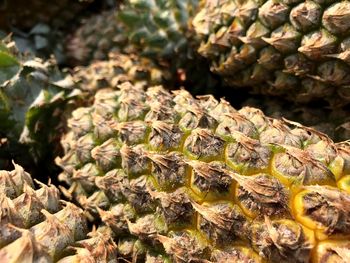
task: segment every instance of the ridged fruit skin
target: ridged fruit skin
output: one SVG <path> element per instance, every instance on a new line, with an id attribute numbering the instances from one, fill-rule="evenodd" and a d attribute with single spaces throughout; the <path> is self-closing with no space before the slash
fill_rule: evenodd
<path id="1" fill-rule="evenodd" d="M 198 52 L 210 60 L 212 70 L 223 77 L 229 85 L 236 87 L 251 87 L 254 91 L 265 94 L 283 96 L 294 102 L 305 103 L 315 99 L 327 100 L 331 106 L 338 106 L 350 103 L 349 75 L 350 69 L 349 43 L 350 1 L 323 1 L 283 0 L 279 1 L 269 0 L 218 0 L 212 1 L 208 0 L 203 2 L 201 9 L 193 20 L 194 29 L 202 38 L 202 42 Z"/>
<path id="2" fill-rule="evenodd" d="M 15 169 L 11 171 L 0 170 L 0 262 L 4 263 L 45 262 L 53 262 L 60 258 L 64 249 L 79 240 L 86 238 L 87 232 L 87 221 L 84 215 L 83 210 L 71 203 L 60 200 L 60 192 L 54 185 L 50 184 L 46 185 L 32 179 L 30 175 L 20 166 L 14 163 Z M 34 191 L 35 182 L 40 187 Z"/>
<path id="3" fill-rule="evenodd" d="M 350 193 L 349 183 L 350 163 L 350 142 L 335 143 L 322 133 L 299 124 L 268 118 L 260 110 L 247 107 L 237 111 L 225 100 L 218 101 L 211 95 L 194 98 L 185 90 L 170 92 L 159 86 L 150 87 L 146 91 L 125 81 L 118 89 L 106 89 L 97 91 L 93 106 L 75 109 L 68 123 L 70 130 L 61 140 L 66 155 L 57 158 L 56 163 L 64 170 L 58 178 L 72 186 L 64 192 L 69 197 L 78 201 L 90 214 L 92 219 L 99 217 L 119 237 L 118 246 L 122 254 L 138 255 L 138 259 L 146 257 L 147 247 L 174 262 L 334 262 L 348 259 L 344 251 L 349 251 Z"/>
<path id="4" fill-rule="evenodd" d="M 350 137 L 350 119 L 349 110 L 346 108 L 336 108 L 332 109 L 313 105 L 294 105 L 284 100 L 263 96 L 252 96 L 252 97 L 241 102 L 243 106 L 249 106 L 261 109 L 267 116 L 280 119 L 284 118 L 289 120 L 296 121 L 306 126 L 311 127 L 328 135 L 333 140 L 337 142 L 348 140 Z"/>
<path id="5" fill-rule="evenodd" d="M 100 60 L 93 62 L 87 66 L 78 66 L 71 70 L 74 81 L 82 92 L 92 99 L 95 94 L 98 90 L 110 87 L 114 87 L 126 81 L 129 81 L 138 86 L 143 87 L 150 85 L 157 85 L 167 83 L 171 87 L 176 80 L 172 79 L 171 73 L 167 68 L 158 66 L 149 59 L 130 54 L 128 55 L 116 52 L 110 52 L 107 60 Z M 90 100 L 85 99 L 85 102 Z"/>
<path id="6" fill-rule="evenodd" d="M 64 256 L 59 259 L 56 263 L 69 263 L 92 262 L 101 262 L 116 263 L 123 262 L 118 254 L 117 244 L 113 240 L 113 234 L 107 227 L 101 227 L 92 231 L 91 231 L 86 239 L 78 241 L 72 246 L 64 250 Z"/>
<path id="7" fill-rule="evenodd" d="M 97 14 L 83 20 L 82 21 L 80 26 L 73 32 L 67 36 L 65 47 L 67 63 L 72 66 L 79 65 L 87 65 L 96 60 L 104 60 L 108 59 L 108 54 L 111 52 L 124 51 L 127 41 L 126 37 L 122 35 L 123 25 L 117 22 L 116 10 L 111 10 L 109 11 L 105 11 L 100 14 Z"/>
<path id="8" fill-rule="evenodd" d="M 155 57 L 158 59 L 172 59 L 177 62 L 183 59 L 187 60 L 193 51 L 189 48 L 190 40 L 185 34 L 190 33 L 190 19 L 194 16 L 198 4 L 198 0 L 183 1 L 175 0 L 166 1 L 142 0 L 135 1 L 123 1 L 117 10 L 108 11 L 91 17 L 83 22 L 81 27 L 68 37 L 67 45 L 68 57 L 70 57 L 78 64 L 87 64 L 92 60 L 99 60 L 108 58 L 108 53 L 114 49 L 130 53 L 136 50 L 146 56 Z"/>
<path id="9" fill-rule="evenodd" d="M 111 10 L 91 17 L 83 21 L 81 26 L 67 37 L 66 46 L 68 66 L 88 65 L 95 61 L 108 59 L 110 52 L 116 52 L 149 59 L 160 68 L 167 68 L 171 75 L 171 80 L 176 80 L 177 86 L 185 86 L 191 88 L 192 93 L 205 92 L 212 92 L 218 81 L 210 71 L 206 61 L 196 51 L 198 44 L 196 35 L 193 31 L 191 23 L 198 6 L 198 0 L 185 1 L 173 0 L 163 0 L 159 1 L 149 0 L 123 1 L 117 11 Z"/>
<path id="10" fill-rule="evenodd" d="M 142 0 L 130 1 L 128 0 L 120 6 L 120 9 L 117 14 L 119 20 L 127 29 L 123 32 L 130 43 L 140 50 L 145 56 L 155 56 L 161 58 L 172 58 L 178 60 L 183 59 L 187 60 L 188 56 L 192 56 L 193 52 L 191 49 L 193 35 L 187 35 L 192 33 L 191 28 L 191 21 L 197 10 L 199 0 L 193 0 L 186 1 L 172 0 L 168 1 L 162 0 L 158 1 L 150 0 Z"/>
<path id="11" fill-rule="evenodd" d="M 59 125 L 65 105 L 80 93 L 75 88 L 71 76 L 60 71 L 53 59 L 45 61 L 35 57 L 30 54 L 23 54 L 18 51 L 15 45 L 11 40 L 7 38 L 0 43 L 0 67 L 1 71 L 0 78 L 0 138 L 6 138 L 10 143 L 9 149 L 6 154 L 9 159 L 14 158 L 11 152 L 15 148 L 10 145 L 15 145 L 19 142 L 30 146 L 31 153 L 35 159 L 39 159 L 50 152 L 49 148 L 58 136 L 60 128 Z M 1 146 L 0 155 L 4 155 Z"/>
<path id="12" fill-rule="evenodd" d="M 196 51 L 199 44 L 198 38 L 193 30 L 192 21 L 198 9 L 200 0 L 188 0 L 184 1 L 180 0 L 127 0 L 122 3 L 117 13 L 117 20 L 123 27 L 122 33 L 128 40 L 125 51 L 127 53 L 133 52 L 149 58 L 162 67 L 168 67 L 173 76 L 178 76 L 181 81 L 178 86 L 183 86 L 190 90 L 193 94 L 214 92 L 216 85 L 219 85 L 218 81 L 209 70 L 208 64 Z"/>

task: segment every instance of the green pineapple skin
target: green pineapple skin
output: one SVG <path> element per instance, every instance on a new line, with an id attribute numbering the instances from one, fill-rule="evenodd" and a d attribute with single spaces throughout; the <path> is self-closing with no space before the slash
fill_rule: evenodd
<path id="1" fill-rule="evenodd" d="M 144 1 L 125 1 L 119 5 L 118 10 L 110 10 L 94 16 L 83 21 L 81 26 L 67 37 L 65 48 L 67 55 L 67 61 L 70 66 L 88 65 L 95 61 L 107 60 L 110 53 L 119 53 L 129 55 L 135 55 L 152 60 L 159 68 L 167 68 L 171 75 L 170 79 L 173 81 L 169 86 L 174 83 L 176 87 L 185 86 L 195 94 L 216 92 L 215 87 L 219 85 L 219 79 L 211 73 L 206 62 L 196 51 L 198 42 L 191 25 L 191 21 L 198 7 L 198 0 L 184 1 L 173 0 L 169 1 L 154 1 L 150 0 Z"/>
<path id="2" fill-rule="evenodd" d="M 123 51 L 127 42 L 126 38 L 122 34 L 123 27 L 117 23 L 116 14 L 116 10 L 105 11 L 100 14 L 96 14 L 88 18 L 82 20 L 80 26 L 66 37 L 66 43 L 64 48 L 66 53 L 67 60 L 67 64 L 73 67 L 76 66 L 87 66 L 92 62 L 98 60 L 107 60 L 109 52 Z"/>
<path id="3" fill-rule="evenodd" d="M 110 51 L 117 51 L 125 53 L 130 53 L 137 52 L 145 56 L 165 61 L 171 59 L 175 59 L 176 65 L 172 65 L 179 67 L 183 60 L 187 60 L 193 56 L 193 52 L 191 39 L 185 35 L 190 32 L 190 20 L 194 15 L 198 5 L 198 0 L 184 1 L 173 0 L 169 1 L 155 1 L 151 0 L 143 1 L 138 0 L 136 1 L 125 1 L 118 6 L 118 10 L 112 10 L 96 15 L 83 21 L 81 27 L 68 37 L 66 48 L 72 63 L 85 65 L 94 60 L 99 60 L 106 59 Z"/>
<path id="4" fill-rule="evenodd" d="M 256 262 L 310 262 L 313 257 L 327 259 L 328 254 L 323 248 L 324 242 L 333 241 L 334 251 L 349 245 L 347 229 L 341 227 L 341 220 L 331 226 L 327 225 L 329 213 L 319 211 L 319 199 L 328 202 L 349 201 L 350 190 L 346 185 L 350 161 L 349 142 L 335 143 L 323 133 L 297 123 L 269 118 L 258 109 L 245 107 L 237 111 L 224 99 L 218 101 L 211 95 L 194 97 L 184 89 L 170 92 L 160 86 L 145 88 L 125 82 L 116 89 L 107 88 L 97 91 L 93 105 L 76 109 L 67 123 L 70 131 L 60 140 L 66 155 L 56 158 L 56 162 L 63 170 L 58 179 L 71 186 L 63 192 L 78 203 L 89 213 L 91 220 L 100 220 L 116 234 L 121 251 L 127 255 L 132 251 L 142 260 L 148 255 L 141 247 L 152 248 L 155 253 L 176 262 L 202 261 L 219 262 L 226 258 L 233 262 L 240 260 Z M 317 216 L 310 216 L 308 207 L 315 207 Z M 344 259 L 341 254 L 336 259 Z"/>

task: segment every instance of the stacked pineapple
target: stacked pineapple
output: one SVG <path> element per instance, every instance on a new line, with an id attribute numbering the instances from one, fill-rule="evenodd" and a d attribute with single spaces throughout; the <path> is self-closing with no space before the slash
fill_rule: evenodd
<path id="1" fill-rule="evenodd" d="M 110 52 L 107 60 L 98 60 L 87 66 L 82 66 L 76 67 L 71 71 L 73 78 L 73 80 L 84 94 L 91 96 L 93 98 L 94 94 L 100 89 L 111 87 L 115 87 L 119 84 L 128 81 L 132 82 L 136 85 L 143 87 L 150 85 L 156 85 L 166 83 L 170 86 L 176 80 L 172 78 L 171 72 L 165 67 L 159 67 L 149 59 L 140 57 L 132 54 L 126 55 L 116 52 Z"/>
<path id="2" fill-rule="evenodd" d="M 193 50 L 189 47 L 192 45 L 191 38 L 186 37 L 190 27 L 190 22 L 195 13 L 198 4 L 198 0 L 183 1 L 175 0 L 166 1 L 140 0 L 134 1 L 123 1 L 118 10 L 113 10 L 94 16 L 87 20 L 83 21 L 82 26 L 76 31 L 68 37 L 67 46 L 68 55 L 75 61 L 79 63 L 85 64 L 91 61 L 91 59 L 105 59 L 110 51 L 116 48 L 124 52 L 134 52 L 136 50 L 146 56 L 155 57 L 159 59 L 173 59 L 179 67 L 183 59 L 187 60 L 188 57 L 193 56 Z"/>
<path id="3" fill-rule="evenodd" d="M 198 52 L 210 60 L 212 70 L 223 77 L 229 85 L 236 86 L 251 87 L 260 93 L 274 95 L 281 95 L 295 102 L 308 102 L 314 99 L 325 99 L 333 106 L 348 104 L 350 100 L 349 78 L 350 66 L 349 53 L 350 1 L 316 1 L 288 0 L 284 1 L 266 0 L 261 1 L 249 0 L 209 0 L 204 2 L 201 9 L 196 16 L 193 23 L 197 34 L 202 35 L 202 42 Z"/>
<path id="4" fill-rule="evenodd" d="M 309 105 L 294 105 L 289 103 L 288 101 L 274 98 L 269 98 L 258 96 L 253 96 L 248 99 L 243 101 L 241 105 L 255 107 L 260 109 L 268 116 L 279 119 L 284 118 L 290 120 L 296 121 L 303 124 L 303 125 L 310 126 L 326 134 L 335 141 L 343 141 L 350 138 L 350 117 L 349 110 L 345 108 L 343 109 L 334 109 L 321 107 L 317 107 Z"/>
<path id="5" fill-rule="evenodd" d="M 135 1 L 123 1 L 117 11 L 111 10 L 91 17 L 83 21 L 81 27 L 68 36 L 66 41 L 67 59 L 69 64 L 73 66 L 80 65 L 87 65 L 93 61 L 108 59 L 110 52 L 136 55 L 143 58 L 151 59 L 154 64 L 162 68 L 166 67 L 176 85 L 183 85 L 189 87 L 193 93 L 200 93 L 204 91 L 215 92 L 214 86 L 219 82 L 211 73 L 207 64 L 203 58 L 197 54 L 198 42 L 191 25 L 192 20 L 198 7 L 198 0 L 183 1 L 175 0 L 168 1 L 139 0 Z M 173 86 L 172 82 L 169 86 Z"/>
<path id="6" fill-rule="evenodd" d="M 56 164 L 63 169 L 58 179 L 67 186 L 59 188 L 66 197 L 81 207 L 59 200 L 59 190 L 54 186 L 36 182 L 41 188 L 34 191 L 34 181 L 19 165 L 12 172 L 0 171 L 0 262 L 114 262 L 123 261 L 155 263 L 188 262 L 348 262 L 350 249 L 350 141 L 335 143 L 325 134 L 296 122 L 268 117 L 259 109 L 247 107 L 237 110 L 224 99 L 218 101 L 211 95 L 194 97 L 184 89 L 168 91 L 175 87 L 197 78 L 207 83 L 207 71 L 197 70 L 204 68 L 195 52 L 199 45 L 197 37 L 201 38 L 200 53 L 212 61 L 212 70 L 222 76 L 230 85 L 251 86 L 257 91 L 266 88 L 268 93 L 307 103 L 315 98 L 324 98 L 334 107 L 348 104 L 347 47 L 348 1 L 332 3 L 328 1 L 274 1 L 236 0 L 192 1 L 135 0 L 123 2 L 116 16 L 114 10 L 94 18 L 68 39 L 68 50 L 73 62 L 87 65 L 72 69 L 73 78 L 63 75 L 52 62 L 25 56 L 16 51 L 12 42 L 4 42 L 0 47 L 0 128 L 0 160 L 8 141 L 30 142 L 38 153 L 65 130 L 65 116 L 71 107 L 76 107 L 67 123 L 68 130 L 60 141 L 65 155 L 56 158 Z M 98 225 L 88 235 L 87 218 Z M 305 108 L 305 117 L 312 112 Z M 108 26 L 98 32 L 108 20 Z"/>
<path id="7" fill-rule="evenodd" d="M 328 105 L 321 103 L 309 109 L 316 112 L 325 107 L 324 113 L 332 112 L 332 116 L 338 116 L 334 122 L 331 116 L 325 125 L 337 129 L 335 138 L 346 136 L 349 124 L 348 118 L 338 118 L 349 111 L 349 97 L 347 73 L 350 69 L 342 59 L 347 53 L 347 36 L 346 27 L 340 30 L 326 26 L 321 30 L 320 24 L 323 18 L 323 25 L 339 16 L 339 22 L 334 22 L 336 28 L 347 22 L 346 0 L 333 5 L 329 1 L 317 3 L 301 1 L 238 1 L 228 0 L 192 2 L 171 1 L 166 3 L 151 0 L 143 1 L 124 1 L 117 13 L 113 11 L 95 17 L 88 21 L 71 37 L 67 45 L 70 56 L 75 62 L 86 63 L 93 58 L 107 58 L 108 51 L 113 49 L 123 53 L 141 53 L 143 57 L 148 55 L 157 61 L 158 65 L 170 64 L 172 75 L 184 80 L 178 82 L 195 94 L 210 93 L 220 94 L 226 88 L 216 89 L 220 85 L 202 66 L 208 64 L 200 60 L 195 51 L 197 48 L 201 55 L 209 59 L 212 71 L 219 74 L 226 82 L 224 86 L 243 86 L 247 88 L 236 92 L 244 93 L 248 90 L 261 95 L 261 99 L 269 95 L 280 96 L 293 102 L 292 107 L 301 108 L 300 104 L 306 104 L 325 100 Z M 305 47 L 309 45 L 315 55 L 309 56 L 295 49 Z M 173 38 L 170 33 L 172 28 L 180 28 Z M 277 39 L 274 45 L 266 39 L 274 37 Z M 183 20 L 171 19 L 178 14 Z M 297 114 L 290 117 L 302 121 Z M 165 18 L 166 22 L 160 23 L 159 17 Z M 187 43 L 181 48 L 176 48 L 180 43 Z M 324 48 L 333 54 L 324 54 Z M 284 45 L 291 50 L 282 50 Z M 333 30 L 338 31 L 332 38 Z M 335 133 L 328 129 L 330 135 Z M 306 120 L 305 124 L 312 125 Z M 338 51 L 340 55 L 333 55 Z M 174 58 L 167 60 L 169 56 Z"/>
<path id="8" fill-rule="evenodd" d="M 159 86 L 150 87 L 146 90 L 125 81 L 118 89 L 106 89 L 97 91 L 93 106 L 75 109 L 68 124 L 71 130 L 61 140 L 66 154 L 55 162 L 64 170 L 58 178 L 72 186 L 64 192 L 76 200 L 94 217 L 100 216 L 103 222 L 118 235 L 121 248 L 127 242 L 134 239 L 133 252 L 139 258 L 146 257 L 147 251 L 157 254 L 161 262 L 240 262 L 335 262 L 346 261 L 349 247 L 350 194 L 349 181 L 350 143 L 333 143 L 326 135 L 298 124 L 268 118 L 260 110 L 247 107 L 237 111 L 224 100 L 218 101 L 209 95 L 194 99 L 185 89 L 171 93 Z"/>
<path id="9" fill-rule="evenodd" d="M 186 65 L 203 64 L 196 55 L 195 50 L 208 59 L 212 70 L 226 80 L 227 85 L 248 87 L 255 92 L 263 94 L 283 96 L 296 103 L 308 103 L 314 100 L 325 100 L 333 107 L 343 106 L 350 101 L 349 88 L 350 80 L 347 73 L 350 69 L 348 50 L 349 1 L 268 1 L 242 0 L 188 1 L 168 1 L 138 0 L 135 1 L 125 1 L 118 10 L 117 15 L 113 12 L 93 18 L 74 34 L 67 46 L 72 58 L 85 63 L 92 58 L 106 58 L 109 50 L 114 47 L 122 51 L 136 52 L 163 60 L 170 60 L 170 65 L 176 68 L 184 68 L 188 78 L 194 78 L 198 73 L 193 69 L 186 69 Z M 197 66 L 196 70 L 203 68 Z"/>
<path id="10" fill-rule="evenodd" d="M 0 198 L 0 262 L 51 262 L 61 257 L 63 251 L 67 246 L 72 245 L 78 240 L 85 239 L 87 232 L 87 222 L 82 210 L 71 203 L 61 201 L 59 191 L 53 184 L 45 185 L 39 182 L 35 182 L 41 187 L 34 191 L 34 183 L 30 175 L 23 170 L 19 165 L 14 164 L 15 168 L 13 171 L 0 171 L 0 187 L 1 191 Z"/>

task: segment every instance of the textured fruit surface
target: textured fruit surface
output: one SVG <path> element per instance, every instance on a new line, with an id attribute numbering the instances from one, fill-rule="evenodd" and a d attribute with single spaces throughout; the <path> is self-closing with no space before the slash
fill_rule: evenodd
<path id="1" fill-rule="evenodd" d="M 92 218 L 100 216 L 102 221 L 119 237 L 118 246 L 122 254 L 135 254 L 152 262 L 168 262 L 268 262 L 319 262 L 346 261 L 349 248 L 350 197 L 347 185 L 347 176 L 350 172 L 350 146 L 348 142 L 336 144 L 325 135 L 311 128 L 266 117 L 260 110 L 246 107 L 237 111 L 225 100 L 218 101 L 209 95 L 194 98 L 185 90 L 168 92 L 159 85 L 146 89 L 125 82 L 116 89 L 104 89 L 97 92 L 92 106 L 80 108 L 74 111 L 68 123 L 70 130 L 61 140 L 66 155 L 57 158 L 56 163 L 64 170 L 58 178 L 71 185 L 64 193 L 79 202 L 90 214 Z M 156 256 L 146 251 L 151 247 Z"/>
<path id="2" fill-rule="evenodd" d="M 183 51 L 192 52 L 189 48 L 191 44 L 191 36 L 187 36 L 191 31 L 191 21 L 197 10 L 199 0 L 193 0 L 186 1 L 172 0 L 168 1 L 162 0 L 158 1 L 150 0 L 135 0 L 130 1 L 126 1 L 122 4 L 118 13 L 118 20 L 128 29 L 124 33 L 132 44 L 140 48 L 142 53 L 152 56 L 171 57 L 175 54 L 179 56 L 191 55 Z"/>
<path id="3" fill-rule="evenodd" d="M 186 86 L 194 93 L 209 91 L 213 94 L 213 89 L 218 81 L 210 71 L 207 63 L 196 51 L 199 43 L 190 23 L 198 7 L 198 0 L 185 1 L 173 0 L 168 1 L 138 0 L 136 1 L 123 1 L 117 11 L 111 10 L 91 17 L 83 21 L 81 26 L 67 37 L 66 45 L 68 64 L 72 66 L 81 65 L 87 65 L 93 61 L 109 59 L 109 52 L 116 52 L 124 54 L 130 54 L 149 59 L 160 68 L 166 68 L 172 82 L 168 85 L 173 86 L 174 80 L 178 87 L 182 85 Z"/>
<path id="4" fill-rule="evenodd" d="M 82 20 L 81 26 L 69 35 L 68 35 L 65 46 L 67 58 L 69 65 L 86 65 L 95 60 L 100 60 L 107 59 L 110 52 L 115 51 L 121 51 L 125 48 L 127 41 L 126 37 L 122 35 L 123 25 L 117 22 L 116 13 L 115 9 L 110 11 L 106 11 L 100 14 L 97 14 L 89 18 Z"/>
<path id="5" fill-rule="evenodd" d="M 76 67 L 72 70 L 73 79 L 81 91 L 89 94 L 93 99 L 93 95 L 100 89 L 111 87 L 115 87 L 119 84 L 128 81 L 132 82 L 133 84 L 141 87 L 145 87 L 149 85 L 154 85 L 166 83 L 170 86 L 175 80 L 171 79 L 171 74 L 167 68 L 156 66 L 151 60 L 133 55 L 127 55 L 116 52 L 111 52 L 109 55 L 108 60 L 102 60 L 93 62 L 89 65 Z"/>
<path id="6" fill-rule="evenodd" d="M 344 141 L 350 138 L 350 116 L 348 107 L 340 108 L 336 108 L 332 109 L 316 105 L 298 105 L 292 104 L 284 100 L 275 98 L 260 96 L 252 96 L 241 103 L 245 106 L 250 106 L 261 109 L 267 116 L 280 119 L 283 118 L 301 123 L 304 125 L 314 128 L 319 131 L 325 133 L 335 141 Z"/>
<path id="7" fill-rule="evenodd" d="M 229 85 L 236 86 L 251 87 L 260 93 L 276 95 L 282 95 L 296 102 L 308 102 L 314 99 L 325 99 L 333 106 L 350 103 L 349 77 L 350 67 L 349 45 L 350 1 L 315 1 L 290 0 L 283 1 L 267 0 L 209 0 L 203 3 L 201 11 L 197 14 L 193 22 L 196 33 L 203 37 L 199 52 L 210 60 L 213 71 L 223 76 Z"/>
<path id="8" fill-rule="evenodd" d="M 124 1 L 120 6 L 118 11 L 112 10 L 94 16 L 82 22 L 82 26 L 68 38 L 67 46 L 68 54 L 77 63 L 84 64 L 96 59 L 103 59 L 107 58 L 109 52 L 114 49 L 118 51 L 124 50 L 129 53 L 136 50 L 143 55 L 159 59 L 171 59 L 175 61 L 187 60 L 192 55 L 187 52 L 194 52 L 189 48 L 190 40 L 186 35 L 189 30 L 191 19 L 194 15 L 198 4 L 198 0 L 184 1 L 173 0 L 167 1 L 163 0 L 159 1 L 149 0 L 138 1 Z"/>
<path id="9" fill-rule="evenodd" d="M 41 187 L 34 191 L 34 184 L 33 180 L 29 174 L 25 172 L 21 166 L 14 164 L 15 168 L 13 171 L 0 170 L 0 262 L 4 263 L 45 262 L 52 262 L 61 257 L 64 249 L 68 246 L 72 245 L 77 241 L 86 238 L 87 230 L 87 222 L 82 210 L 71 203 L 60 201 L 60 194 L 58 189 L 53 184 L 45 185 L 37 181 L 35 183 Z"/>

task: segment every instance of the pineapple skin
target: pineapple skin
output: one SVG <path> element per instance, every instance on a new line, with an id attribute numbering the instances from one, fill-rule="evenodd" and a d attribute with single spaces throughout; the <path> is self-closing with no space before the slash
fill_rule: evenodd
<path id="1" fill-rule="evenodd" d="M 117 23 L 116 10 L 111 10 L 109 11 L 105 11 L 100 14 L 97 14 L 82 20 L 81 25 L 67 36 L 65 46 L 66 57 L 68 65 L 73 66 L 89 65 L 92 62 L 98 60 L 104 60 L 108 59 L 108 54 L 111 52 L 124 51 L 127 41 L 126 37 L 122 35 L 123 27 L 121 23 Z"/>
<path id="2" fill-rule="evenodd" d="M 149 87 L 146 91 L 142 87 L 126 82 L 119 85 L 119 89 L 104 89 L 97 92 L 92 106 L 75 109 L 68 123 L 70 130 L 61 140 L 65 153 L 64 157 L 57 157 L 56 162 L 63 170 L 58 178 L 72 186 L 64 191 L 67 196 L 74 199 L 90 213 L 92 221 L 97 217 L 116 234 L 121 253 L 128 257 L 159 262 L 252 262 L 337 262 L 346 261 L 346 252 L 350 249 L 349 215 L 350 194 L 349 182 L 350 164 L 350 142 L 335 143 L 322 133 L 296 123 L 268 118 L 258 109 L 245 107 L 237 111 L 225 100 L 218 101 L 211 95 L 194 98 L 185 90 L 169 92 L 160 86 Z M 147 252 L 149 248 L 159 256 L 153 256 Z"/>
<path id="3" fill-rule="evenodd" d="M 185 1 L 173 0 L 163 0 L 159 1 L 149 0 L 125 1 L 118 6 L 118 10 L 111 10 L 91 17 L 83 21 L 81 26 L 67 37 L 65 48 L 67 55 L 68 66 L 75 66 L 88 65 L 96 61 L 109 59 L 109 53 L 118 53 L 150 59 L 157 67 L 166 68 L 170 75 L 171 86 L 175 83 L 177 87 L 184 86 L 189 87 L 194 94 L 208 92 L 213 93 L 219 81 L 210 71 L 207 62 L 195 51 L 198 47 L 198 41 L 191 25 L 192 20 L 198 8 L 198 0 Z"/>
<path id="4" fill-rule="evenodd" d="M 348 73 L 350 69 L 349 42 L 350 1 L 318 1 L 288 0 L 284 1 L 264 0 L 216 0 L 216 1 L 202 1 L 201 9 L 193 20 L 193 25 L 196 32 L 201 38 L 201 43 L 198 52 L 210 61 L 212 71 L 223 77 L 231 87 L 249 87 L 255 92 L 267 95 L 282 96 L 296 103 L 308 103 L 313 100 L 326 100 L 333 108 L 350 103 L 350 94 L 349 90 L 350 78 Z"/>
<path id="5" fill-rule="evenodd" d="M 148 0 L 144 1 L 136 0 L 138 1 L 124 1 L 118 6 L 118 10 L 110 10 L 94 16 L 83 21 L 81 26 L 68 37 L 66 47 L 68 54 L 74 64 L 85 65 L 94 60 L 106 59 L 110 51 L 117 51 L 127 53 L 132 53 L 136 51 L 145 56 L 163 60 L 168 59 L 175 59 L 177 66 L 184 60 L 186 60 L 192 56 L 193 50 L 189 47 L 192 45 L 191 39 L 185 35 L 190 32 L 190 23 L 191 19 L 194 15 L 198 5 L 198 0 L 184 1 L 173 0 L 167 1 L 163 0 L 159 1 Z"/>
<path id="6" fill-rule="evenodd" d="M 146 87 L 148 85 L 158 85 L 166 83 L 171 87 L 175 85 L 176 80 L 172 78 L 171 72 L 165 67 L 159 67 L 152 61 L 146 58 L 131 54 L 127 55 L 117 52 L 109 52 L 107 60 L 98 60 L 87 66 L 78 66 L 72 69 L 73 80 L 79 88 L 79 90 L 83 92 L 84 101 L 90 101 L 85 97 L 89 96 L 93 99 L 93 97 L 98 90 L 110 87 L 116 87 L 120 84 L 126 81 L 130 81 L 135 85 L 142 87 Z"/>
<path id="7" fill-rule="evenodd" d="M 19 165 L 14 163 L 14 170 L 10 171 L 2 170 L 0 172 L 0 262 L 4 263 L 45 262 L 55 262 L 60 258 L 64 256 L 63 252 L 65 248 L 87 237 L 87 220 L 82 210 L 73 204 L 60 199 L 60 192 L 54 185 L 50 184 L 46 185 L 34 179 Z M 35 190 L 35 185 L 40 186 Z"/>
<path id="8" fill-rule="evenodd" d="M 349 111 L 346 107 L 342 108 L 333 108 L 335 109 L 321 107 L 312 105 L 297 105 L 291 104 L 287 101 L 271 97 L 261 96 L 253 96 L 250 98 L 243 101 L 241 105 L 245 106 L 249 106 L 261 109 L 267 116 L 279 119 L 283 118 L 289 120 L 296 121 L 302 124 L 313 128 L 326 134 L 336 142 L 344 141 L 350 138 L 350 117 L 348 113 Z"/>

